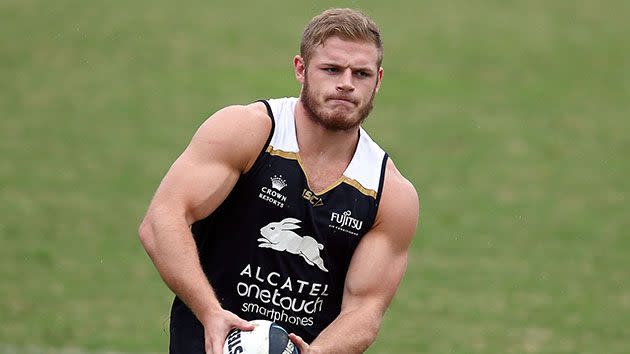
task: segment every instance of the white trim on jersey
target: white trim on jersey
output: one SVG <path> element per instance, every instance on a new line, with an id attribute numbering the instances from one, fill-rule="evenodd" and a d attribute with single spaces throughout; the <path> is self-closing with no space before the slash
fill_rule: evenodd
<path id="1" fill-rule="evenodd" d="M 360 135 L 358 145 L 354 155 L 350 163 L 342 175 L 348 178 L 356 181 L 364 188 L 376 192 L 379 190 L 379 186 L 383 164 L 382 164 L 385 153 L 369 136 L 363 128 L 360 128 Z M 296 97 L 286 97 L 277 99 L 269 99 L 268 102 L 273 112 L 275 123 L 275 129 L 271 140 L 270 145 L 273 150 L 279 150 L 284 152 L 295 153 L 299 152 L 295 128 L 295 107 L 298 101 Z"/>

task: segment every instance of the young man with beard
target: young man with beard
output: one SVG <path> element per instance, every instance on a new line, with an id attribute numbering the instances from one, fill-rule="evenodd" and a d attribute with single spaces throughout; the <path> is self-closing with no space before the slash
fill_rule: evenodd
<path id="1" fill-rule="evenodd" d="M 358 11 L 347 9 L 330 9 L 312 19 L 303 33 L 300 54 L 294 58 L 295 76 L 302 85 L 299 98 L 270 99 L 243 106 L 231 106 L 218 111 L 200 127 L 185 150 L 170 168 L 157 190 L 139 230 L 141 241 L 165 282 L 176 295 L 171 312 L 170 353 L 221 353 L 225 338 L 232 327 L 250 331 L 253 327 L 245 320 L 270 319 L 286 328 L 302 353 L 361 353 L 374 341 L 381 322 L 406 268 L 408 251 L 417 223 L 419 206 L 415 189 L 398 171 L 389 157 L 360 126 L 371 110 L 374 97 L 381 87 L 383 51 L 379 31 L 373 21 Z"/>

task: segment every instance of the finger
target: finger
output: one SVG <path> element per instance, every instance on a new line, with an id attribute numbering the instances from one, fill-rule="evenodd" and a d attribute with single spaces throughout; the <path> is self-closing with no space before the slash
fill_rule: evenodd
<path id="1" fill-rule="evenodd" d="M 205 334 L 204 332 L 205 344 L 204 342 L 206 349 L 206 354 L 215 354 L 212 350 L 212 342 L 211 338 L 208 334 L 208 332 L 206 332 Z"/>
<path id="2" fill-rule="evenodd" d="M 212 343 L 212 350 L 213 354 L 222 354 L 223 352 L 224 340 L 213 340 Z"/>
<path id="3" fill-rule="evenodd" d="M 246 331 L 250 331 L 254 329 L 255 327 L 253 324 L 241 318 L 237 315 L 233 313 L 230 313 L 232 318 L 231 319 L 231 327 L 233 328 L 237 328 Z"/>
<path id="4" fill-rule="evenodd" d="M 213 354 L 213 349 L 212 351 L 211 343 L 210 343 L 207 341 L 206 340 L 205 347 L 205 353 L 208 354 Z"/>
<path id="5" fill-rule="evenodd" d="M 297 346 L 300 353 L 304 353 L 308 349 L 309 345 L 299 336 L 293 333 L 292 332 L 289 336 L 290 340 Z"/>
<path id="6" fill-rule="evenodd" d="M 235 325 L 235 327 L 241 330 L 246 331 L 251 331 L 255 329 L 255 326 L 251 323 L 247 321 L 237 317 L 238 320 L 237 321 Z"/>

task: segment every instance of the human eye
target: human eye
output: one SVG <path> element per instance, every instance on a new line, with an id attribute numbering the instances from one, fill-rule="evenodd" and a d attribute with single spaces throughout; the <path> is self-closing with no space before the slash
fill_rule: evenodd
<path id="1" fill-rule="evenodd" d="M 339 70 L 335 67 L 324 67 L 323 69 L 325 72 L 333 74 L 333 73 L 337 73 Z"/>
<path id="2" fill-rule="evenodd" d="M 369 78 L 371 75 L 372 74 L 364 70 L 360 70 L 355 72 L 355 75 L 361 78 Z"/>

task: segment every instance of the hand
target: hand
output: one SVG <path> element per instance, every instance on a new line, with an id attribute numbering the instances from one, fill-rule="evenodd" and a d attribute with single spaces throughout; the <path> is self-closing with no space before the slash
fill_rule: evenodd
<path id="1" fill-rule="evenodd" d="M 290 340 L 296 345 L 298 349 L 300 354 L 307 354 L 307 352 L 309 348 L 309 344 L 304 341 L 301 337 L 293 333 L 292 332 L 289 336 Z"/>
<path id="2" fill-rule="evenodd" d="M 205 350 L 206 354 L 222 354 L 225 340 L 230 330 L 237 328 L 246 331 L 250 331 L 254 329 L 254 326 L 250 323 L 242 319 L 230 311 L 221 309 L 210 313 L 206 321 L 203 321 L 205 338 Z"/>

